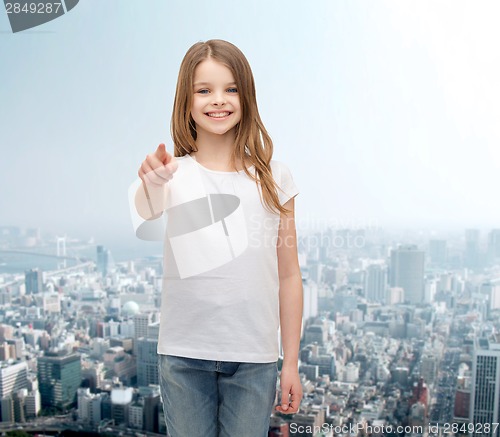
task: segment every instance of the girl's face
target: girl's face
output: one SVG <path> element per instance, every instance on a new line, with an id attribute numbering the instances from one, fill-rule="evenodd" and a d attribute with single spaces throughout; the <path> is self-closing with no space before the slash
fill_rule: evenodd
<path id="1" fill-rule="evenodd" d="M 210 58 L 199 63 L 194 72 L 193 89 L 193 97 L 191 113 L 196 125 L 196 130 L 198 135 L 205 133 L 219 135 L 223 135 L 235 129 L 236 124 L 241 120 L 241 113 L 240 100 L 233 75 L 229 69 L 224 65 Z"/>

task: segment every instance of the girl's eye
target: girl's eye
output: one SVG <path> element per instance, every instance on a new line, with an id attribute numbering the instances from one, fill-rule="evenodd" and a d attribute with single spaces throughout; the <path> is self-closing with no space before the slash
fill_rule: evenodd
<path id="1" fill-rule="evenodd" d="M 237 93 L 237 88 L 229 88 L 228 91 L 232 93 Z"/>
<path id="2" fill-rule="evenodd" d="M 199 90 L 198 93 L 203 94 L 209 93 L 208 92 L 208 90 L 206 89 L 201 89 L 203 90 Z"/>

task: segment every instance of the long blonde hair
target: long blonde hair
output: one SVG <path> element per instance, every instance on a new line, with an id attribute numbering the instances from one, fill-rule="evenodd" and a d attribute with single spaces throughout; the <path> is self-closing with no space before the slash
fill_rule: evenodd
<path id="1" fill-rule="evenodd" d="M 264 201 L 264 207 L 273 212 L 287 213 L 291 212 L 280 204 L 277 192 L 278 186 L 273 177 L 270 164 L 273 152 L 273 143 L 262 122 L 258 110 L 254 78 L 249 64 L 243 53 L 234 45 L 224 40 L 214 39 L 196 43 L 188 50 L 181 63 L 174 102 L 171 124 L 171 133 L 174 144 L 174 156 L 180 157 L 198 150 L 195 143 L 197 136 L 194 120 L 191 115 L 191 110 L 193 95 L 193 84 L 195 68 L 204 60 L 211 58 L 229 68 L 234 77 L 239 96 L 242 115 L 240 121 L 236 126 L 236 135 L 235 144 L 231 156 L 231 162 L 234 167 L 237 158 L 239 162 L 246 163 L 246 155 L 255 167 L 256 176 L 252 175 L 244 164 L 245 173 L 261 186 L 260 194 Z"/>

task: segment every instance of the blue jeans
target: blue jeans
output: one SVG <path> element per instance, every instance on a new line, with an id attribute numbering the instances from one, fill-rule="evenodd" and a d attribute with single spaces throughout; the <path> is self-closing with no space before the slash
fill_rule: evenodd
<path id="1" fill-rule="evenodd" d="M 159 354 L 159 379 L 168 435 L 174 437 L 267 437 L 270 419 L 276 396 L 276 386 L 278 371 L 276 362 L 264 363 L 243 363 L 197 359 Z"/>

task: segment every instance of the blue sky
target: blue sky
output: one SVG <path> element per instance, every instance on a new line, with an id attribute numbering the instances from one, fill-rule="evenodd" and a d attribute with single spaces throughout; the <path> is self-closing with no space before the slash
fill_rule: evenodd
<path id="1" fill-rule="evenodd" d="M 169 124 L 179 64 L 186 50 L 196 41 L 219 38 L 233 42 L 246 54 L 254 73 L 261 116 L 275 143 L 275 158 L 288 164 L 301 191 L 295 202 L 299 227 L 311 222 L 358 226 L 375 223 L 380 226 L 455 227 L 499 227 L 500 137 L 500 57 L 496 42 L 500 40 L 500 7 L 496 1 L 313 1 L 177 1 L 83 0 L 65 16 L 26 32 L 12 34 L 3 5 L 0 11 L 0 154 L 0 225 L 38 226 L 57 233 L 91 237 L 111 246 L 112 241 L 134 241 L 128 210 L 127 190 L 144 156 L 164 141 L 172 151 Z"/>

